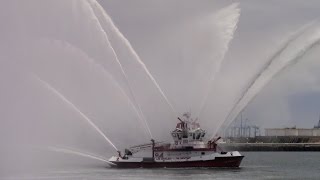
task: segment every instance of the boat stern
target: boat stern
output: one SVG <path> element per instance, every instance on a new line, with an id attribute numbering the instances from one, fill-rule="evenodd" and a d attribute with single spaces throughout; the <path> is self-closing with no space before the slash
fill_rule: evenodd
<path id="1" fill-rule="evenodd" d="M 119 161 L 119 157 L 117 156 L 112 156 L 111 159 L 110 157 L 108 161 L 111 162 L 108 164 L 112 167 L 117 167 L 117 161 Z"/>

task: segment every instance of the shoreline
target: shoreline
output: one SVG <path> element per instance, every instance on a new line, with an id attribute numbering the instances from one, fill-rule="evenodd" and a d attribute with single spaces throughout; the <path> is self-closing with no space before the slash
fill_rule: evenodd
<path id="1" fill-rule="evenodd" d="M 222 143 L 218 144 L 220 148 L 226 151 L 320 151 L 320 143 Z"/>

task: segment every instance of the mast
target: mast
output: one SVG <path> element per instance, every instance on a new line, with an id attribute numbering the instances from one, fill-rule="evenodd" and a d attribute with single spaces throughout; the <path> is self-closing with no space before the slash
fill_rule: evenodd
<path id="1" fill-rule="evenodd" d="M 319 117 L 318 128 L 320 128 L 320 114 Z"/>
<path id="2" fill-rule="evenodd" d="M 242 112 L 241 112 L 240 116 L 241 114 L 241 118 L 240 121 L 241 119 L 240 125 L 241 123 L 240 128 L 240 136 L 241 138 L 243 134 L 243 130 L 242 123 L 243 119 Z"/>
<path id="3" fill-rule="evenodd" d="M 155 140 L 153 139 L 151 139 L 152 145 L 152 158 L 154 161 L 154 154 Z"/>

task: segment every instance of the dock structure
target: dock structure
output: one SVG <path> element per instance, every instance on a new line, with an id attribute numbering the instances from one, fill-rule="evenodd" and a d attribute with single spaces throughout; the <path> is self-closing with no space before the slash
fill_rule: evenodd
<path id="1" fill-rule="evenodd" d="M 252 138 L 240 137 L 229 137 L 227 140 L 228 143 L 320 143 L 320 136 L 257 136 Z"/>
<path id="2" fill-rule="evenodd" d="M 243 118 L 242 112 L 240 115 L 240 118 L 236 119 L 228 128 L 227 127 L 223 134 L 223 137 L 231 137 L 236 138 L 234 137 L 240 138 L 244 138 L 242 137 L 249 138 L 259 136 L 261 136 L 261 132 L 260 127 L 255 124 L 252 122 L 247 118 Z"/>
<path id="3" fill-rule="evenodd" d="M 242 122 L 233 124 L 239 124 L 240 126 L 233 125 L 227 129 L 224 138 L 226 142 L 219 145 L 226 150 L 251 151 L 320 151 L 320 119 L 318 124 L 311 128 L 296 128 L 295 126 L 290 128 L 266 128 L 263 136 L 259 134 L 254 134 L 250 133 L 251 128 L 246 123 L 244 126 Z M 256 125 L 251 127 L 255 127 L 260 130 Z M 242 117 L 240 120 L 242 121 Z"/>
<path id="4" fill-rule="evenodd" d="M 240 151 L 320 151 L 320 143 L 226 143 L 224 144 L 219 144 L 220 147 L 226 150 L 231 151 L 235 150 Z"/>

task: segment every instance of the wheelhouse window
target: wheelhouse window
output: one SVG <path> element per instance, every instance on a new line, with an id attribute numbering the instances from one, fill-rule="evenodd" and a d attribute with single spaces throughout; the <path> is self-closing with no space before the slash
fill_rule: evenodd
<path id="1" fill-rule="evenodd" d="M 198 133 L 196 139 L 200 139 L 200 135 L 202 134 Z"/>

